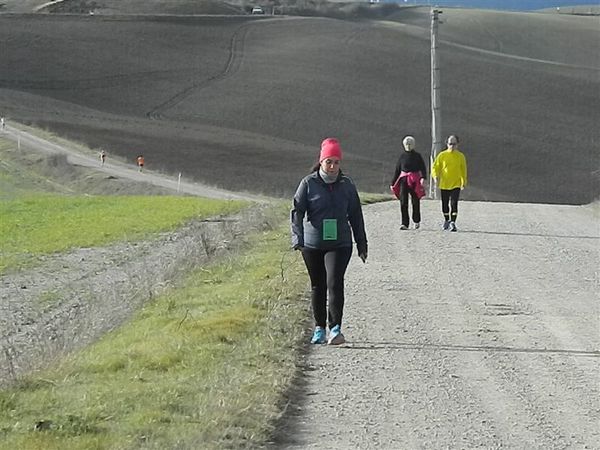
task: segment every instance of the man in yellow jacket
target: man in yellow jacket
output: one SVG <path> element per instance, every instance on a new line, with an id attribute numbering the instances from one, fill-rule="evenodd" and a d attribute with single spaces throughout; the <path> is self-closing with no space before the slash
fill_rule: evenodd
<path id="1" fill-rule="evenodd" d="M 455 135 L 450 135 L 447 140 L 447 148 L 438 154 L 433 164 L 431 172 L 434 179 L 439 180 L 438 184 L 441 194 L 442 210 L 444 217 L 443 229 L 457 232 L 456 222 L 458 211 L 458 204 L 460 192 L 467 185 L 467 168 L 466 159 L 463 153 L 458 150 L 459 138 Z"/>

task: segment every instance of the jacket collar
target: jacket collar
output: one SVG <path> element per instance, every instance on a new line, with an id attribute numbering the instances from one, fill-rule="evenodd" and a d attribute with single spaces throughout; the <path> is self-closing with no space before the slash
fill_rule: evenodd
<path id="1" fill-rule="evenodd" d="M 316 171 L 312 173 L 312 177 L 314 178 L 320 183 L 324 185 L 334 185 L 340 182 L 343 182 L 342 178 L 343 180 L 344 175 L 341 170 L 339 171 L 337 179 L 333 183 L 329 184 L 325 183 L 325 182 L 321 177 L 319 173 L 319 172 L 318 168 Z"/>

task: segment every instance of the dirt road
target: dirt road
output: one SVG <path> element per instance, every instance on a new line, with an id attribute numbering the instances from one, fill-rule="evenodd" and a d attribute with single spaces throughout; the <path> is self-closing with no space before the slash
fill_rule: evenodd
<path id="1" fill-rule="evenodd" d="M 83 154 L 65 144 L 61 145 L 55 143 L 10 126 L 6 126 L 6 129 L 1 136 L 18 142 L 22 145 L 43 153 L 59 153 L 67 155 L 68 160 L 71 164 L 103 172 L 110 175 L 138 182 L 145 182 L 171 190 L 175 193 L 181 193 L 219 199 L 244 199 L 263 202 L 268 198 L 248 193 L 233 192 L 204 185 L 180 180 L 176 177 L 169 178 L 162 174 L 158 174 L 148 170 L 141 172 L 133 165 L 128 165 L 112 159 L 110 154 L 106 163 L 100 167 L 98 158 Z"/>
<path id="2" fill-rule="evenodd" d="M 303 394 L 290 408 L 284 427 L 285 434 L 275 447 L 289 449 L 465 449 L 469 448 L 558 449 L 600 449 L 600 327 L 598 281 L 600 229 L 598 205 L 586 207 L 474 202 L 461 202 L 458 233 L 440 232 L 438 202 L 426 201 L 422 230 L 399 231 L 397 206 L 389 203 L 368 206 L 365 211 L 371 251 L 366 265 L 353 257 L 347 276 L 346 305 L 344 331 L 349 342 L 341 347 L 315 346 L 308 352 L 301 382 Z"/>

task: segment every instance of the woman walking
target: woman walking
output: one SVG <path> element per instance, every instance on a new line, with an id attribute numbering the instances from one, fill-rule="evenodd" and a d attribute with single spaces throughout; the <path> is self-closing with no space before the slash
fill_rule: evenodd
<path id="1" fill-rule="evenodd" d="M 399 184 L 399 195 L 401 214 L 401 222 L 400 230 L 407 230 L 409 227 L 409 197 L 410 195 L 412 206 L 412 217 L 415 229 L 419 229 L 421 220 L 420 205 L 420 199 L 425 196 L 424 183 L 427 173 L 425 163 L 421 155 L 415 150 L 416 142 L 413 136 L 406 136 L 403 140 L 403 145 L 404 149 L 397 162 L 396 167 L 392 181 L 392 191 L 395 184 Z"/>
<path id="2" fill-rule="evenodd" d="M 439 186 L 441 193 L 442 210 L 444 218 L 443 229 L 457 232 L 456 222 L 458 213 L 458 204 L 461 190 L 463 190 L 467 183 L 467 168 L 466 159 L 463 153 L 458 150 L 459 138 L 455 135 L 450 135 L 447 140 L 447 148 L 438 154 L 433 164 L 432 171 L 432 177 L 439 180 Z"/>
<path id="3" fill-rule="evenodd" d="M 344 344 L 345 340 L 341 330 L 344 305 L 344 276 L 352 254 L 353 236 L 357 246 L 359 256 L 364 263 L 367 258 L 367 241 L 361 205 L 357 190 L 352 180 L 343 174 L 340 168 L 342 157 L 342 149 L 337 139 L 327 138 L 322 143 L 318 162 L 313 168 L 313 172 L 301 180 L 294 196 L 291 220 L 292 248 L 301 251 L 311 281 L 311 302 L 315 325 L 313 336 L 311 340 L 311 344 L 323 344 L 327 342 L 332 345 Z M 330 332 L 328 341 L 326 334 L 327 324 Z"/>

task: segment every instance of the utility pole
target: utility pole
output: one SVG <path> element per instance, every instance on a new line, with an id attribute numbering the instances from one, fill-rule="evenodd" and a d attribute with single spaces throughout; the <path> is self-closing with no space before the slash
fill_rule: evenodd
<path id="1" fill-rule="evenodd" d="M 430 171 L 429 198 L 436 198 L 436 185 L 435 181 L 431 175 L 431 168 L 436 157 L 442 146 L 441 107 L 440 69 L 437 54 L 437 40 L 439 19 L 439 15 L 443 12 L 432 7 L 431 12 L 431 101 L 432 123 L 431 130 L 432 144 L 430 158 Z"/>

